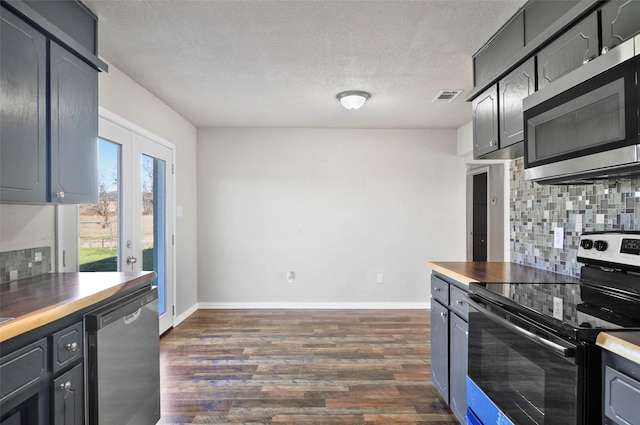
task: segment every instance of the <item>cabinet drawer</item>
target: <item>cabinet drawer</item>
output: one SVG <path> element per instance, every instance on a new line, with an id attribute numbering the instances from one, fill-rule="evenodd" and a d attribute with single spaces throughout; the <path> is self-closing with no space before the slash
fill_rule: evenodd
<path id="1" fill-rule="evenodd" d="M 606 366 L 605 368 L 604 393 L 604 413 L 607 418 L 611 419 L 613 424 L 636 425 L 640 425 L 640 418 L 638 415 L 638 405 L 640 405 L 640 382 L 632 378 L 625 374 Z"/>
<path id="2" fill-rule="evenodd" d="M 1 401 L 45 377 L 47 373 L 47 339 L 43 338 L 0 359 L 0 392 L 0 401 Z"/>
<path id="3" fill-rule="evenodd" d="M 439 278 L 432 274 L 431 281 L 431 293 L 433 298 L 441 301 L 444 306 L 448 305 L 449 301 L 449 283 Z"/>
<path id="4" fill-rule="evenodd" d="M 82 358 L 83 348 L 83 340 L 82 323 L 80 322 L 53 334 L 53 372 L 55 373 L 59 371 L 76 360 Z"/>
<path id="5" fill-rule="evenodd" d="M 465 291 L 462 290 L 452 285 L 450 287 L 450 308 L 465 320 L 468 320 L 468 310 L 469 306 L 465 299 Z"/>

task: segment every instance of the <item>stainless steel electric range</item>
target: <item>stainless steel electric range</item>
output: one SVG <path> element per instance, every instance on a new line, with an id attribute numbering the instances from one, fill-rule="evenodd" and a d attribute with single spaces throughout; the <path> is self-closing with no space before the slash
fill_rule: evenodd
<path id="1" fill-rule="evenodd" d="M 577 258 L 583 264 L 579 284 L 518 283 L 482 284 L 471 283 L 467 297 L 470 305 L 469 320 L 469 365 L 467 382 L 468 424 L 565 425 L 602 424 L 601 375 L 601 351 L 595 344 L 597 335 L 604 330 L 640 330 L 640 232 L 592 232 L 581 235 Z"/>

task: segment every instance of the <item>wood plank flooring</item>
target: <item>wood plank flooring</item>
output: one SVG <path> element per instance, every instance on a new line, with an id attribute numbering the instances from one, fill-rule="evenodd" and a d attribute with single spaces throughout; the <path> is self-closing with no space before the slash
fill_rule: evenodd
<path id="1" fill-rule="evenodd" d="M 441 399 L 430 380 L 429 310 L 200 310 L 161 338 L 161 370 L 162 424 L 321 424 L 412 424 L 451 425 L 459 424 Z"/>

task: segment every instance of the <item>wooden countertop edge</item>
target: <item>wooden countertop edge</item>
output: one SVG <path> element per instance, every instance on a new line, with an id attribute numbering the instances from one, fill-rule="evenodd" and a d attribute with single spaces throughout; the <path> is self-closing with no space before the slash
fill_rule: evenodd
<path id="1" fill-rule="evenodd" d="M 48 324 L 96 304 L 106 300 L 120 292 L 125 286 L 142 281 L 150 280 L 148 276 L 141 276 L 131 280 L 118 284 L 98 292 L 76 300 L 39 310 L 33 312 L 13 319 L 0 325 L 0 343 L 40 327 Z"/>
<path id="2" fill-rule="evenodd" d="M 606 332 L 601 332 L 598 336 L 596 342 L 597 345 L 604 349 L 636 363 L 640 364 L 640 346 L 627 340 Z"/>
<path id="3" fill-rule="evenodd" d="M 468 276 L 458 273 L 450 269 L 433 262 L 429 262 L 428 267 L 437 272 L 453 279 L 468 286 L 472 282 L 478 282 L 477 280 L 473 279 Z"/>

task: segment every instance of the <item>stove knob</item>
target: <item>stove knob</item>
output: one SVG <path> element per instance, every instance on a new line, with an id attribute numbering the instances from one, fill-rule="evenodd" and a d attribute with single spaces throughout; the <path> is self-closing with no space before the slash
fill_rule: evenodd
<path id="1" fill-rule="evenodd" d="M 581 239 L 580 246 L 584 249 L 588 250 L 592 249 L 593 245 L 593 241 L 590 239 L 583 239 L 582 241 Z"/>
<path id="2" fill-rule="evenodd" d="M 594 246 L 597 251 L 604 251 L 607 249 L 608 245 L 609 244 L 605 241 L 601 240 L 597 240 L 594 242 Z"/>

